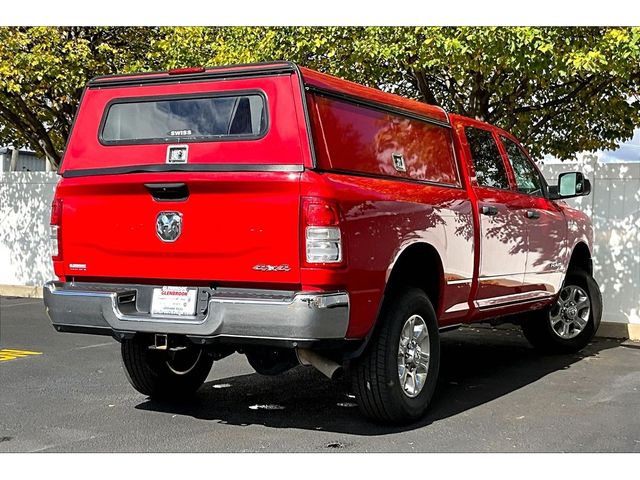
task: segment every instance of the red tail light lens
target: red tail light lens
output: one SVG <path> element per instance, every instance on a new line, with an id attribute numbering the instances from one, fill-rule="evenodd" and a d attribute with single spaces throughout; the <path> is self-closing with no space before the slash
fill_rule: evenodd
<path id="1" fill-rule="evenodd" d="M 54 198 L 51 208 L 51 216 L 50 225 L 61 225 L 62 210 L 63 202 L 61 198 Z"/>
<path id="2" fill-rule="evenodd" d="M 302 198 L 302 212 L 304 249 L 303 265 L 312 266 L 325 265 L 338 266 L 342 265 L 344 259 L 342 241 L 342 234 L 340 226 L 340 214 L 338 204 L 319 198 Z"/>
<path id="3" fill-rule="evenodd" d="M 303 198 L 304 208 L 304 222 L 306 226 L 337 226 L 339 223 L 339 215 L 337 210 L 337 206 L 333 205 L 325 200 L 313 198 Z"/>
<path id="4" fill-rule="evenodd" d="M 50 233 L 51 251 L 53 260 L 57 261 L 62 260 L 61 241 L 61 231 L 62 213 L 63 201 L 59 198 L 54 198 L 51 208 Z"/>

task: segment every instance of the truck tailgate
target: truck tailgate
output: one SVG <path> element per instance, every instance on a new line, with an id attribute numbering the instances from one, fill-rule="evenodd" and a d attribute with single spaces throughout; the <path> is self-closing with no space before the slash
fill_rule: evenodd
<path id="1" fill-rule="evenodd" d="M 270 283 L 299 284 L 299 188 L 300 172 L 281 172 L 251 171 L 247 172 L 200 172 L 142 173 L 71 178 L 64 178 L 58 186 L 58 195 L 64 199 L 62 219 L 62 271 L 69 277 L 152 279 L 171 281 Z M 176 241 L 164 241 L 157 232 L 157 224 L 163 212 L 180 215 L 181 231 Z M 163 198 L 161 185 L 168 183 L 179 192 L 189 191 L 187 199 Z"/>

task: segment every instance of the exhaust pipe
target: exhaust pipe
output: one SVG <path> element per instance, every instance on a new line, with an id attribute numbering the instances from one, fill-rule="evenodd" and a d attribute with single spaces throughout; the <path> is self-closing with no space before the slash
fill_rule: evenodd
<path id="1" fill-rule="evenodd" d="M 298 349 L 296 351 L 297 358 L 301 365 L 311 365 L 331 380 L 338 378 L 342 373 L 342 366 L 335 362 L 307 349 Z"/>

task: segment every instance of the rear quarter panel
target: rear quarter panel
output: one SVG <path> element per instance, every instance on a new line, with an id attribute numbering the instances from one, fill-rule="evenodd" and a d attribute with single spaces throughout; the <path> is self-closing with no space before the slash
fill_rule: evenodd
<path id="1" fill-rule="evenodd" d="M 302 268 L 301 275 L 303 289 L 317 289 L 331 287 L 348 289 L 350 296 L 351 317 L 347 335 L 354 338 L 363 337 L 368 333 L 376 319 L 388 278 L 395 261 L 409 245 L 424 243 L 434 247 L 441 259 L 444 272 L 438 317 L 442 326 L 458 322 L 467 312 L 473 274 L 473 231 L 471 203 L 463 189 L 344 174 L 305 172 L 301 185 L 303 195 L 319 196 L 338 199 L 343 217 L 343 230 L 348 268 L 335 270 Z M 440 275 L 436 270 L 423 275 Z"/>

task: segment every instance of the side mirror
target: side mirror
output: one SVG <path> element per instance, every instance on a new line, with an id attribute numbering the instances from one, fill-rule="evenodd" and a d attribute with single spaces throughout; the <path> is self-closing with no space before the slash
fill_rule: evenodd
<path id="1" fill-rule="evenodd" d="M 585 178 L 581 172 L 567 172 L 559 175 L 558 186 L 550 187 L 549 192 L 550 199 L 562 199 L 588 195 L 591 191 L 591 185 L 589 180 Z"/>

